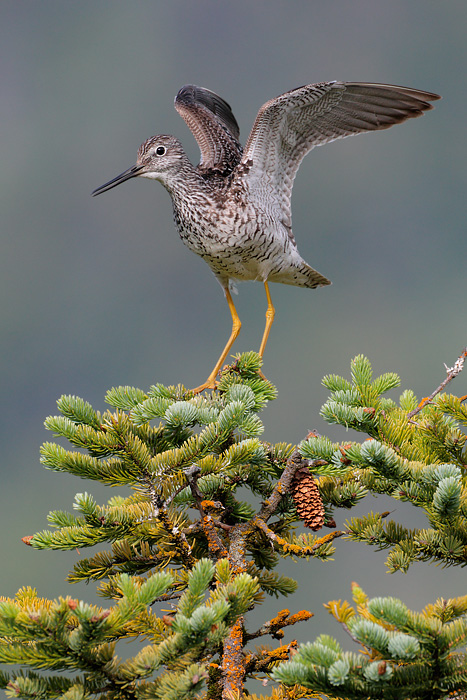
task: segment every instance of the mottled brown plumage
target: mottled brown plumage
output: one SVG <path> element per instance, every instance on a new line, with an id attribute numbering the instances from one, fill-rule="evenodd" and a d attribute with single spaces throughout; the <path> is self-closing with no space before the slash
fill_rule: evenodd
<path id="1" fill-rule="evenodd" d="M 263 354 L 274 317 L 268 282 L 276 282 L 311 288 L 330 284 L 329 280 L 307 264 L 299 254 L 292 231 L 291 196 L 294 179 L 303 157 L 314 147 L 358 133 L 383 129 L 421 115 L 432 107 L 430 102 L 440 98 L 435 94 L 398 86 L 366 83 L 346 83 L 334 81 L 304 86 L 286 93 L 264 104 L 259 111 L 244 150 L 239 141 L 239 127 L 228 103 L 207 89 L 191 85 L 184 86 L 175 97 L 175 107 L 190 128 L 199 145 L 201 156 L 199 166 L 193 167 L 179 141 L 173 136 L 161 135 L 150 138 L 139 149 L 136 165 L 94 191 L 93 196 L 102 193 L 133 177 L 139 176 L 159 180 L 171 195 L 176 226 L 184 243 L 206 261 L 224 289 L 233 322 L 231 336 L 207 381 L 198 390 L 214 386 L 217 374 L 240 331 L 241 324 L 231 297 L 231 290 L 236 281 L 259 280 L 264 283 L 268 302 L 265 328 L 259 352 Z"/>

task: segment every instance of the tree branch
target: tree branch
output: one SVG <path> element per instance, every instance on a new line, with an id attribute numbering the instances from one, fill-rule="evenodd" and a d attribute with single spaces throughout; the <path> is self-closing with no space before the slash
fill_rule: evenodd
<path id="1" fill-rule="evenodd" d="M 445 365 L 447 376 L 445 379 L 430 396 L 424 398 L 417 407 L 406 416 L 410 423 L 411 420 L 415 415 L 421 411 L 424 406 L 431 402 L 434 397 L 443 390 L 446 385 L 462 371 L 467 354 L 467 347 L 465 347 L 454 364 L 453 367 L 449 368 Z"/>
<path id="2" fill-rule="evenodd" d="M 266 522 L 274 513 L 285 495 L 290 492 L 291 484 L 294 476 L 297 470 L 303 467 L 310 469 L 314 466 L 326 464 L 325 460 L 313 460 L 303 459 L 297 448 L 287 461 L 286 466 L 271 495 L 263 504 L 258 514 L 258 518 Z"/>

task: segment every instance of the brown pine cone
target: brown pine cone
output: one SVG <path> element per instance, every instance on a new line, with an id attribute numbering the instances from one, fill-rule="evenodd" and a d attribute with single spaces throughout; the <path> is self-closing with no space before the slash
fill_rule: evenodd
<path id="1" fill-rule="evenodd" d="M 325 512 L 322 500 L 316 483 L 312 475 L 307 467 L 301 467 L 295 473 L 292 483 L 292 494 L 298 515 L 305 525 L 314 531 L 321 529 L 324 523 L 324 518 Z"/>

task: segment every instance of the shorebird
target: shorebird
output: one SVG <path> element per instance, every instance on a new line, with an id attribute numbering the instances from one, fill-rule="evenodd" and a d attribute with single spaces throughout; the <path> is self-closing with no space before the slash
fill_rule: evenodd
<path id="1" fill-rule="evenodd" d="M 275 313 L 269 289 L 269 281 L 314 289 L 331 283 L 327 278 L 309 266 L 298 252 L 291 224 L 291 196 L 294 179 L 303 157 L 315 147 L 359 133 L 380 130 L 422 115 L 440 95 L 405 87 L 382 84 L 332 81 L 306 85 L 287 92 L 265 103 L 259 111 L 244 150 L 239 141 L 239 127 L 229 104 L 214 92 L 194 85 L 183 86 L 175 98 L 175 107 L 193 133 L 200 150 L 200 163 L 195 168 L 185 153 L 179 140 L 170 135 L 159 135 L 148 139 L 139 148 L 136 164 L 95 190 L 92 195 L 98 195 L 134 177 L 141 177 L 158 180 L 171 195 L 175 223 L 183 242 L 206 261 L 223 288 L 232 319 L 231 334 L 209 377 L 195 392 L 215 387 L 218 373 L 240 331 L 241 323 L 231 296 L 236 281 L 259 280 L 264 284 L 267 302 L 266 321 L 259 352 L 263 356 Z"/>

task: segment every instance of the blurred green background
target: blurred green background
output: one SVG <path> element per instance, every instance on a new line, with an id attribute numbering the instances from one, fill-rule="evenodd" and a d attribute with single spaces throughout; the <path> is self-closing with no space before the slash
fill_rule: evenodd
<path id="1" fill-rule="evenodd" d="M 169 197 L 159 184 L 136 179 L 94 200 L 89 192 L 134 163 L 139 143 L 157 133 L 173 133 L 182 140 L 192 160 L 198 159 L 197 145 L 173 107 L 173 97 L 183 84 L 196 83 L 218 92 L 233 106 L 244 142 L 260 105 L 270 98 L 302 84 L 334 79 L 396 83 L 440 93 L 444 97 L 431 113 L 391 130 L 338 142 L 312 152 L 303 163 L 294 187 L 293 221 L 300 252 L 311 265 L 334 281 L 332 286 L 315 291 L 272 285 L 277 314 L 265 358 L 265 373 L 278 387 L 281 396 L 264 413 L 267 440 L 297 442 L 310 428 L 344 441 L 346 431 L 327 427 L 317 414 L 327 395 L 320 382 L 324 373 L 349 373 L 350 358 L 363 351 L 373 363 L 375 372 L 398 371 L 404 388 L 412 388 L 420 398 L 430 393 L 445 376 L 443 363 L 452 364 L 465 344 L 465 215 L 467 4 L 462 0 L 445 3 L 422 0 L 334 0 L 330 2 L 261 0 L 213 1 L 3 0 L 0 12 L 1 98 L 1 343 L 2 405 L 0 593 L 12 596 L 21 585 L 34 584 L 45 597 L 71 593 L 94 601 L 94 586 L 72 588 L 63 581 L 77 554 L 39 553 L 21 545 L 20 537 L 45 528 L 47 511 L 71 508 L 74 493 L 87 489 L 104 501 L 114 493 L 40 468 L 38 445 L 48 437 L 42 424 L 61 393 L 78 394 L 102 410 L 105 389 L 125 383 L 146 388 L 155 381 L 196 386 L 206 378 L 230 331 L 230 317 L 220 288 L 205 263 L 183 247 L 174 228 Z M 349 597 L 351 580 L 357 580 L 371 596 L 392 593 L 418 609 L 436 597 L 466 594 L 465 572 L 418 565 L 408 575 L 386 575 L 383 553 L 340 541 L 334 563 L 288 563 L 287 572 L 302 579 L 300 592 L 287 603 L 293 611 L 305 606 L 317 613 L 313 621 L 292 633 L 308 640 L 323 631 L 340 634 L 320 605 L 329 599 Z M 261 284 L 241 284 L 237 307 L 244 325 L 234 351 L 258 349 L 264 323 L 265 299 Z M 423 517 L 404 504 L 367 499 L 358 511 L 396 509 L 392 517 L 420 525 Z M 450 389 L 457 394 L 467 394 L 467 372 Z M 275 613 L 278 603 L 269 601 L 260 617 Z M 338 527 L 349 513 L 337 512 Z"/>

